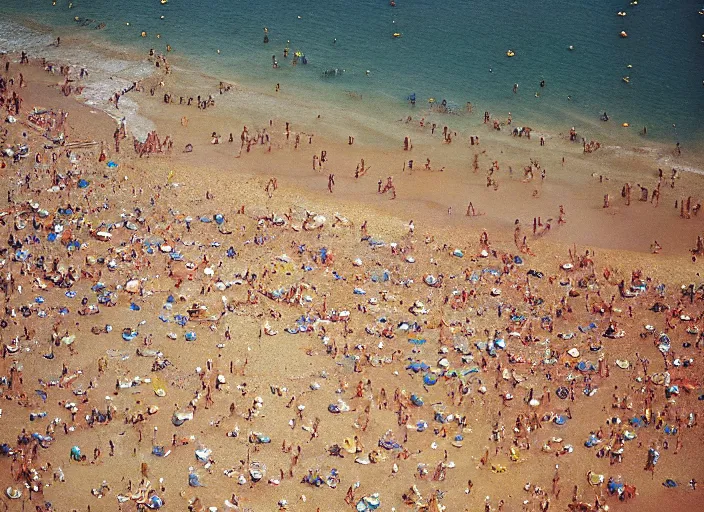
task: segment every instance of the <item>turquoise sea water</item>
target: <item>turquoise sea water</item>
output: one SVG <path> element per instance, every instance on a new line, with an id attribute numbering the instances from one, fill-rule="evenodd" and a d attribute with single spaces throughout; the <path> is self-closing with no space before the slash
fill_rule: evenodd
<path id="1" fill-rule="evenodd" d="M 594 0 L 587 2 L 480 0 L 398 0 L 394 8 L 385 0 L 260 0 L 252 3 L 233 0 L 170 0 L 165 5 L 156 0 L 75 0 L 70 9 L 68 0 L 3 0 L 2 8 L 9 19 L 30 19 L 50 27 L 54 35 L 100 38 L 146 54 L 150 47 L 161 53 L 171 44 L 173 60 L 218 76 L 270 91 L 276 81 L 310 101 L 341 101 L 347 90 L 363 95 L 366 102 L 346 103 L 348 107 L 403 114 L 413 111 L 404 98 L 415 91 L 420 108 L 432 97 L 462 108 L 470 100 L 479 111 L 490 110 L 504 117 L 510 110 L 514 117 L 552 131 L 565 131 L 570 125 L 589 126 L 592 131 L 604 130 L 598 117 L 606 110 L 611 118 L 609 128 L 627 121 L 636 131 L 647 125 L 649 138 L 670 142 L 699 140 L 704 134 L 704 43 L 703 3 L 690 0 L 640 0 L 636 6 L 625 0 Z M 286 45 L 305 54 L 309 64 L 292 67 L 282 52 Z M 338 68 L 344 74 L 324 79 L 323 71 Z M 95 20 L 85 27 L 75 22 L 74 16 Z M 272 54 L 276 55 L 281 68 L 272 70 Z M 263 44 L 264 27 L 268 28 L 269 44 Z M 92 28 L 100 22 L 107 23 L 103 31 Z M 518 94 L 512 92 L 513 84 L 518 83 Z M 517 55 L 507 58 L 509 48 Z M 618 35 L 624 29 L 627 39 Z"/>

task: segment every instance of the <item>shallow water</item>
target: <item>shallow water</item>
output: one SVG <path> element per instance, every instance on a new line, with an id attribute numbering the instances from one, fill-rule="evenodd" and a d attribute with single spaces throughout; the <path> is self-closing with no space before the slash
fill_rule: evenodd
<path id="1" fill-rule="evenodd" d="M 461 109 L 470 100 L 479 111 L 489 110 L 504 118 L 509 110 L 522 123 L 560 132 L 572 125 L 594 137 L 609 137 L 622 122 L 631 123 L 633 133 L 647 125 L 649 138 L 663 142 L 692 141 L 703 133 L 699 114 L 704 108 L 704 94 L 699 70 L 704 68 L 701 43 L 702 19 L 697 2 L 668 0 L 631 6 L 626 2 L 601 1 L 568 5 L 553 0 L 537 3 L 488 2 L 413 2 L 400 0 L 394 9 L 384 1 L 305 0 L 286 4 L 269 0 L 247 3 L 212 0 L 205 5 L 189 0 L 168 3 L 111 1 L 67 2 L 5 0 L 8 13 L 53 27 L 53 34 L 104 39 L 144 54 L 150 48 L 163 52 L 169 43 L 177 63 L 270 92 L 277 81 L 299 99 L 357 111 L 360 123 L 373 124 L 373 117 L 404 116 L 413 111 L 404 99 L 415 91 L 420 108 L 431 97 Z M 6 33 L 0 37 L 0 49 L 43 46 L 51 42 L 42 36 Z M 306 54 L 309 64 L 295 67 L 281 54 L 286 46 Z M 337 68 L 345 73 L 323 79 L 323 71 Z M 363 95 L 364 101 L 348 101 L 347 90 Z M 612 123 L 599 123 L 598 118 L 605 110 L 611 117 Z M 264 27 L 269 28 L 269 44 L 263 44 Z M 272 54 L 277 56 L 280 68 L 272 70 Z M 99 22 L 107 23 L 103 31 L 94 30 Z M 92 20 L 83 27 L 73 19 Z M 509 48 L 517 54 L 511 59 L 505 55 Z M 619 38 L 620 30 L 628 32 L 628 39 Z M 517 94 L 511 93 L 514 82 L 519 85 Z M 625 18 L 615 15 L 619 10 L 627 12 Z M 627 75 L 631 83 L 621 81 Z"/>

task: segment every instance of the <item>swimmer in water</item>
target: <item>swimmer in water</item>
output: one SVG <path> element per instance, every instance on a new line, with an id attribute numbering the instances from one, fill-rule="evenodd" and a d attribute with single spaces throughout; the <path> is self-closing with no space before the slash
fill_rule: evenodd
<path id="1" fill-rule="evenodd" d="M 489 68 L 489 72 L 492 73 L 493 72 L 492 68 Z"/>

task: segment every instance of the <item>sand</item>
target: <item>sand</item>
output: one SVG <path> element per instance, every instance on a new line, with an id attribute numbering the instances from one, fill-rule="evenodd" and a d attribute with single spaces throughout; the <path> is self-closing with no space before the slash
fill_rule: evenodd
<path id="1" fill-rule="evenodd" d="M 477 122 L 480 146 L 469 146 L 469 133 L 459 133 L 449 145 L 413 121 L 383 135 L 399 144 L 363 144 L 327 137 L 314 110 L 306 126 L 293 126 L 288 142 L 283 132 L 286 120 L 274 115 L 233 117 L 229 111 L 162 104 L 163 90 L 179 91 L 179 72 L 145 81 L 145 90 L 164 79 L 156 94 L 128 92 L 164 136 L 174 138 L 172 151 L 138 158 L 128 137 L 117 154 L 112 147 L 114 119 L 59 92 L 57 75 L 46 74 L 40 66 L 11 64 L 10 76 L 22 71 L 29 87 L 15 90 L 25 99 L 18 123 L 6 125 L 3 147 L 26 142 L 30 156 L 14 164 L 6 157 L 1 197 L 10 192 L 3 237 L 23 238 L 34 232 L 42 242 L 28 245 L 32 263 L 43 254 L 47 271 L 16 261 L 12 247 L 3 255 L 3 276 L 11 273 L 2 343 L 17 353 L 4 353 L 0 374 L 13 379 L 2 387 L 2 439 L 16 455 L 2 458 L 1 487 L 20 488 L 20 499 L 1 498 L 12 511 L 51 502 L 56 510 L 136 510 L 138 488 L 145 478 L 169 510 L 206 507 L 228 510 L 225 500 L 238 501 L 240 510 L 277 510 L 286 499 L 288 510 L 345 510 L 345 490 L 359 481 L 351 506 L 378 492 L 382 510 L 498 510 L 537 510 L 549 500 L 551 510 L 565 510 L 573 501 L 594 504 L 596 496 L 612 510 L 696 509 L 700 494 L 687 483 L 702 478 L 701 403 L 700 336 L 686 332 L 702 329 L 702 293 L 681 302 L 680 285 L 699 284 L 700 260 L 693 262 L 691 251 L 701 230 L 699 217 L 681 218 L 674 200 L 702 200 L 702 176 L 688 171 L 662 183 L 660 206 L 638 201 L 636 182 L 653 189 L 659 165 L 669 179 L 671 166 L 698 167 L 697 155 L 671 156 L 672 148 L 605 147 L 590 155 L 554 132 L 542 148 L 536 136 L 518 139 Z M 60 242 L 48 242 L 46 228 L 15 230 L 14 217 L 30 200 L 52 213 L 70 204 L 83 210 L 71 217 L 55 216 L 84 246 L 70 254 Z M 23 123 L 32 107 L 69 111 L 66 141 L 96 141 L 94 146 L 72 150 L 42 147 L 49 141 Z M 22 430 L 44 434 L 55 417 L 52 441 L 27 463 L 37 479 L 16 474 L 34 447 L 15 442 Z M 638 496 L 625 502 L 586 480 L 588 470 L 637 486 Z M 638 437 L 626 442 L 622 464 L 595 455 L 627 429 Z M 79 315 L 81 298 L 96 306 L 98 282 L 116 294 L 115 306 L 99 305 L 99 314 Z M 239 154 L 239 135 L 244 123 L 252 134 L 266 126 L 272 147 L 257 144 Z M 617 285 L 623 279 L 628 289 L 635 269 L 650 279 L 637 298 L 622 298 Z M 538 430 L 520 436 L 513 430 L 519 415 L 544 417 Z M 436 385 L 423 385 L 424 373 L 407 369 L 410 360 L 426 362 L 439 377 Z M 534 256 L 520 253 L 513 239 L 514 220 L 518 218 Z M 326 480 L 334 467 L 340 474 L 336 487 L 301 482 L 311 470 Z M 48 278 L 74 267 L 79 279 L 69 287 L 54 286 Z M 610 375 L 577 371 L 577 361 L 596 362 L 602 356 Z M 136 377 L 163 381 L 166 396 L 157 396 L 151 383 L 116 388 Z M 357 436 L 359 452 L 330 456 L 329 449 Z M 657 376 L 666 371 L 681 390 L 668 400 Z M 523 183 L 523 168 L 533 158 L 548 172 Z M 323 229 L 303 230 L 307 210 L 327 217 Z M 196 303 L 208 309 L 182 327 L 174 321 Z M 393 176 L 398 199 L 377 192 L 377 181 Z M 52 193 L 50 162 L 54 150 L 63 190 Z M 631 418 L 645 416 L 648 390 L 654 390 L 647 426 L 629 427 Z M 532 218 L 552 219 L 550 232 L 532 236 Z M 112 420 L 90 426 L 84 416 L 110 408 Z M 503 338 L 508 348 L 490 356 L 482 342 Z M 653 473 L 644 471 L 650 446 L 662 455 Z M 273 291 L 299 287 L 294 301 L 273 300 Z M 255 461 L 267 466 L 262 480 L 254 483 L 248 468 Z M 463 377 L 466 395 L 460 400 L 461 379 L 444 370 L 445 358 L 450 370 L 478 371 Z M 574 379 L 574 400 L 558 398 L 554 392 Z M 288 334 L 302 315 L 312 319 L 310 331 Z M 655 343 L 662 331 L 673 340 L 666 358 Z M 146 243 L 169 245 L 184 256 L 180 263 L 154 244 L 148 253 Z M 196 409 L 192 420 L 174 427 L 172 414 Z M 326 150 L 328 158 L 323 170 L 313 170 L 312 156 Z M 583 446 L 590 433 L 601 430 L 604 438 L 594 449 Z M 636 189 L 629 207 L 619 194 L 626 181 Z M 414 484 L 422 497 L 409 506 L 401 498 Z M 486 173 L 495 160 L 498 189 L 486 186 Z M 295 133 L 314 134 L 312 141 L 294 149 Z M 387 450 L 377 444 L 386 435 L 403 447 Z M 362 157 L 370 171 L 356 180 L 353 172 Z M 624 338 L 602 337 L 611 320 Z M 589 250 L 593 264 L 582 267 L 574 256 Z M 217 81 L 203 77 L 203 89 L 217 95 Z M 341 401 L 352 410 L 333 415 L 328 407 Z M 154 429 L 157 445 L 170 452 L 166 458 L 152 454 Z M 485 258 L 479 240 L 486 229 L 491 244 Z M 69 460 L 72 446 L 79 446 L 86 461 Z M 551 420 L 568 410 L 572 418 L 560 427 Z M 438 288 L 423 283 L 427 274 L 444 279 Z M 274 176 L 279 186 L 269 198 L 264 186 Z M 194 451 L 211 449 L 207 464 L 196 459 Z M 124 290 L 131 279 L 139 279 L 140 294 Z M 401 322 L 418 323 L 417 334 L 399 329 Z M 366 220 L 369 238 L 384 243 L 374 247 L 359 229 Z M 188 486 L 189 468 L 205 487 Z M 349 322 L 337 321 L 332 311 L 349 311 Z M 670 313 L 650 310 L 656 301 L 669 305 Z M 94 232 L 110 229 L 110 241 L 99 241 Z M 324 264 L 319 253 L 324 246 L 335 258 Z M 139 332 L 130 342 L 122 339 L 123 328 Z M 552 332 L 541 327 L 541 317 L 552 316 Z M 464 216 L 469 200 L 482 215 Z M 406 134 L 413 138 L 413 151 L 402 151 Z M 557 225 L 560 204 L 565 206 L 566 224 Z M 583 334 L 577 329 L 594 321 L 599 327 Z M 614 396 L 625 399 L 626 408 L 613 408 Z M 252 433 L 267 435 L 272 443 L 258 443 Z M 223 135 L 221 144 L 211 145 L 211 132 Z M 665 425 L 678 426 L 678 435 L 664 434 Z M 605 193 L 612 195 L 611 208 L 601 208 Z M 661 254 L 650 254 L 654 239 L 662 245 Z M 646 324 L 654 325 L 655 334 L 640 336 Z M 442 426 L 435 413 L 456 418 Z M 452 124 L 452 120 L 433 113 L 434 122 Z M 333 193 L 327 191 L 329 173 L 335 173 Z M 582 392 L 590 375 L 593 396 Z M 20 308 L 31 303 L 31 316 L 23 317 Z M 74 419 L 64 404 L 73 402 L 77 409 Z M 302 452 L 294 467 L 290 462 L 299 445 Z M 675 480 L 677 489 L 663 487 L 665 479 Z M 421 397 L 424 405 L 412 405 L 411 394 Z M 102 141 L 108 160 L 98 162 Z M 529 406 L 530 389 L 541 404 Z M 130 220 L 134 230 L 112 224 Z M 511 310 L 527 319 L 511 322 Z M 545 276 L 527 278 L 530 268 Z M 31 496 L 25 480 L 38 486 Z M 520 254 L 523 266 L 509 263 Z M 480 170 L 471 169 L 476 152 Z M 401 170 L 413 158 L 414 170 Z M 336 213 L 350 221 L 334 223 Z M 573 451 L 555 456 L 567 444 Z M 38 151 L 45 163 L 33 164 Z M 427 339 L 418 347 L 407 340 Z M 66 482 L 54 477 L 60 467 Z"/>

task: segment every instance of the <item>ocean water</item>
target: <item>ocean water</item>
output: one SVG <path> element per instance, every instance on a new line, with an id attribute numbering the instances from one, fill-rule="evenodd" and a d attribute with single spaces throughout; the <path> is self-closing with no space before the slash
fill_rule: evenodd
<path id="1" fill-rule="evenodd" d="M 397 0 L 395 8 L 386 0 L 315 0 L 242 2 L 235 0 L 170 0 L 165 5 L 156 0 L 56 0 L 2 0 L 5 22 L 40 23 L 52 36 L 0 34 L 0 50 L 28 47 L 41 52 L 55 35 L 99 42 L 144 55 L 151 48 L 163 53 L 170 44 L 175 65 L 197 70 L 270 94 L 277 82 L 295 99 L 295 108 L 322 103 L 332 112 L 351 116 L 353 123 L 371 124 L 376 117 L 401 118 L 427 107 L 431 97 L 461 111 L 469 100 L 476 107 L 472 122 L 464 117 L 453 124 L 477 122 L 485 109 L 503 118 L 510 112 L 525 125 L 556 133 L 575 127 L 592 138 L 626 132 L 616 127 L 629 122 L 631 137 L 647 125 L 649 141 L 690 143 L 704 136 L 704 15 L 699 14 L 704 4 L 690 0 L 640 0 L 636 6 L 621 0 L 594 0 L 587 2 L 480 0 Z M 305 53 L 308 65 L 291 66 L 293 51 Z M 127 80 L 130 68 L 141 73 L 138 66 L 127 66 L 119 72 Z M 414 110 L 405 99 L 413 92 L 418 100 Z M 324 77 L 324 70 L 344 70 L 335 76 Z M 610 123 L 598 121 L 602 112 L 609 112 Z M 278 59 L 279 69 L 272 69 L 272 54 Z M 288 60 L 282 56 L 285 46 L 292 50 Z M 263 43 L 264 27 L 268 28 L 269 43 Z M 95 30 L 97 23 L 106 23 L 105 30 Z M 505 56 L 508 49 L 515 51 L 513 59 Z M 268 101 L 262 94 L 252 101 Z M 73 19 L 92 20 L 84 25 Z"/>

